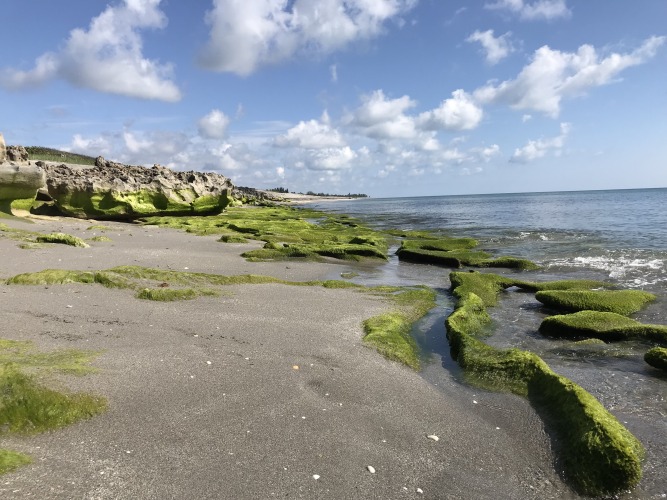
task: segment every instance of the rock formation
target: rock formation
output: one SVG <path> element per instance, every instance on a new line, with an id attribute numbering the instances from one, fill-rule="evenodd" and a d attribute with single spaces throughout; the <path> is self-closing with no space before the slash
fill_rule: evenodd
<path id="1" fill-rule="evenodd" d="M 58 209 L 64 214 L 81 218 L 112 219 L 129 219 L 153 215 L 193 215 L 219 212 L 232 202 L 233 185 L 229 179 L 219 174 L 189 171 L 180 173 L 155 164 L 152 168 L 123 165 L 98 157 L 94 167 L 68 164 L 48 164 L 44 162 L 36 162 L 46 171 L 46 183 L 48 194 Z"/>
<path id="2" fill-rule="evenodd" d="M 5 146 L 4 136 L 0 133 L 0 211 L 11 213 L 12 209 L 29 209 L 35 199 L 38 190 L 45 186 L 45 173 L 39 166 L 30 164 L 28 160 L 28 154 L 23 146 Z"/>

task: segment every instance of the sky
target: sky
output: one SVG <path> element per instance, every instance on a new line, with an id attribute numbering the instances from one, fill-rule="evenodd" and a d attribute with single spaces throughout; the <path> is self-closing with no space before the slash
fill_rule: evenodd
<path id="1" fill-rule="evenodd" d="M 0 129 L 8 144 L 51 147 L 137 165 L 160 164 L 178 170 L 214 171 L 231 178 L 235 185 L 262 188 L 284 187 L 293 192 L 360 193 L 382 197 L 667 187 L 667 0 L 273 0 L 4 0 L 0 8 L 4 21 L 0 36 Z"/>

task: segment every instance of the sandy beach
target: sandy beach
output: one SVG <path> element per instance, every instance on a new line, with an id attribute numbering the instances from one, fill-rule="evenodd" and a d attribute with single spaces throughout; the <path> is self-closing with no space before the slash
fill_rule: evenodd
<path id="1" fill-rule="evenodd" d="M 138 300 L 130 290 L 107 289 L 97 285 L 1 286 L 2 338 L 33 341 L 40 350 L 71 348 L 102 351 L 94 363 L 99 372 L 82 377 L 50 376 L 50 385 L 106 396 L 110 406 L 104 414 L 51 433 L 27 437 L 3 435 L 0 446 L 30 454 L 35 463 L 0 477 L 0 495 L 4 498 L 167 499 L 270 498 L 357 499 L 443 498 L 447 499 L 576 498 L 557 474 L 548 436 L 528 403 L 519 397 L 477 391 L 452 380 L 437 388 L 406 367 L 387 360 L 362 343 L 362 321 L 389 308 L 382 300 L 352 290 L 265 284 L 227 287 L 221 296 L 171 303 Z M 110 242 L 93 242 L 88 249 L 54 244 L 26 251 L 10 238 L 0 237 L 0 278 L 51 268 L 93 270 L 130 265 L 231 275 L 250 273 L 297 281 L 337 278 L 351 265 L 334 263 L 248 263 L 238 254 L 260 243 L 230 244 L 169 229 L 104 222 Z M 46 219 L 2 219 L 10 227 L 47 233 L 61 231 L 88 239 L 99 232 L 87 230 L 93 221 Z"/>

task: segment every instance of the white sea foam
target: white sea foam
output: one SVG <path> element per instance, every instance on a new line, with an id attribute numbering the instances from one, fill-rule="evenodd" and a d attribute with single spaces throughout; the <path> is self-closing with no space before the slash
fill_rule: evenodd
<path id="1" fill-rule="evenodd" d="M 559 259 L 549 262 L 546 267 L 562 266 L 593 269 L 607 272 L 610 278 L 625 282 L 627 286 L 638 287 L 650 285 L 663 281 L 667 281 L 667 270 L 664 259 L 650 258 L 643 258 L 627 255 L 608 255 L 606 256 L 580 256 L 572 258 Z"/>

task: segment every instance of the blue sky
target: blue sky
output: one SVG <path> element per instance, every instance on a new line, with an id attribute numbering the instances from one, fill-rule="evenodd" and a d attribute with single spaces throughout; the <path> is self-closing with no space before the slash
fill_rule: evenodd
<path id="1" fill-rule="evenodd" d="M 231 178 L 235 184 L 263 188 L 282 186 L 294 191 L 363 192 L 375 197 L 652 187 L 667 187 L 667 4 L 664 0 L 620 1 L 598 0 L 191 0 L 68 0 L 62 3 L 39 0 L 6 0 L 1 7 L 5 21 L 0 37 L 4 49 L 0 70 L 0 128 L 9 144 L 48 146 L 134 164 L 161 164 L 180 170 L 214 170 Z"/>

